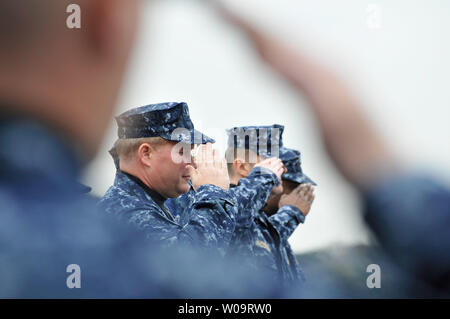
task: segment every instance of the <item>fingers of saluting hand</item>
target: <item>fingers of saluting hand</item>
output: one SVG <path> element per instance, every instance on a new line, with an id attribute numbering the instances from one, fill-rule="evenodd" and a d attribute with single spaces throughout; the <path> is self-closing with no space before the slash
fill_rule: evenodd
<path id="1" fill-rule="evenodd" d="M 298 196 L 304 197 L 305 193 L 305 185 L 303 184 L 301 184 L 295 188 L 294 191 Z"/>
<path id="2" fill-rule="evenodd" d="M 315 189 L 311 184 L 310 189 L 308 196 L 308 201 L 311 202 L 315 199 L 314 189 L 315 191 Z"/>
<path id="3" fill-rule="evenodd" d="M 212 155 L 213 165 L 218 168 L 221 168 L 221 163 L 220 159 L 219 152 L 217 149 L 213 149 L 212 151 Z"/>

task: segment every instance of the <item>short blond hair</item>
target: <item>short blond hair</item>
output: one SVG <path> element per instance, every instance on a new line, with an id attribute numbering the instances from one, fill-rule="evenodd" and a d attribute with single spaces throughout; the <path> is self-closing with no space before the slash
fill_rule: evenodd
<path id="1" fill-rule="evenodd" d="M 119 139 L 117 142 L 116 149 L 120 159 L 129 159 L 136 153 L 140 146 L 144 143 L 149 143 L 153 147 L 157 148 L 163 145 L 168 142 L 168 141 L 160 137 L 148 137 L 144 138 Z"/>

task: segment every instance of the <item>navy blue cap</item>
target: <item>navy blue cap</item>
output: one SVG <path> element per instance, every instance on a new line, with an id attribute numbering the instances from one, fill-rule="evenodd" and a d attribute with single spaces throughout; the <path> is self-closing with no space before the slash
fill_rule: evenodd
<path id="1" fill-rule="evenodd" d="M 236 149 L 238 148 L 243 149 L 248 149 L 253 151 L 260 156 L 265 157 L 279 157 L 279 150 L 282 145 L 282 136 L 284 129 L 284 125 L 275 124 L 268 126 L 250 126 L 234 127 L 227 130 L 228 140 L 228 147 Z"/>
<path id="2" fill-rule="evenodd" d="M 194 129 L 194 126 L 189 115 L 188 105 L 183 102 L 168 102 L 166 103 L 152 104 L 132 109 L 123 113 L 115 118 L 118 126 L 118 136 L 120 139 L 154 137 L 160 137 L 170 141 L 181 142 L 188 144 L 197 144 L 214 143 L 215 140 Z"/>
<path id="3" fill-rule="evenodd" d="M 287 169 L 287 172 L 282 175 L 282 179 L 290 181 L 301 184 L 306 183 L 310 183 L 313 185 L 318 185 L 307 176 L 303 172 L 301 166 L 301 154 L 299 151 L 291 149 L 284 147 L 280 147 L 280 158 Z"/>

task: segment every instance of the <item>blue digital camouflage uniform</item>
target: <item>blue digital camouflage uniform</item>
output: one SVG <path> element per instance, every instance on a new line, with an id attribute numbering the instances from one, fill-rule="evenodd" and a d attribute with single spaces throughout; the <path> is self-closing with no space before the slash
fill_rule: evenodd
<path id="1" fill-rule="evenodd" d="M 236 225 L 242 225 L 234 230 L 233 236 L 231 242 L 231 246 L 227 253 L 239 251 L 241 244 L 238 239 L 243 229 L 247 230 L 252 224 L 252 218 L 258 210 L 264 206 L 271 192 L 274 185 L 279 185 L 280 181 L 274 173 L 265 168 L 260 168 L 256 167 L 251 172 L 248 177 L 241 179 L 236 187 L 231 186 L 229 193 L 232 198 L 235 199 L 238 213 L 236 217 Z M 189 217 L 190 207 L 196 203 L 196 192 L 192 187 L 188 193 L 183 194 L 177 198 L 167 200 L 166 204 L 176 219 L 185 224 Z"/>
<path id="2" fill-rule="evenodd" d="M 140 236 L 97 212 L 95 199 L 85 194 L 88 189 L 77 182 L 81 172 L 81 163 L 69 141 L 39 122 L 29 119 L 16 117 L 1 119 L 0 125 L 0 226 L 0 298 L 76 298 L 161 297 L 162 292 L 152 288 L 158 285 L 158 276 L 152 271 L 156 268 L 148 259 L 146 252 L 151 248 L 148 244 L 140 245 Z M 69 289 L 66 284 L 67 277 L 66 266 L 77 263 L 81 268 L 81 289 Z"/>
<path id="3" fill-rule="evenodd" d="M 237 199 L 237 209 L 239 213 L 237 217 L 237 224 L 246 225 L 251 222 L 251 217 L 261 208 L 265 205 L 267 199 L 271 192 L 274 185 L 279 185 L 280 182 L 276 175 L 266 169 L 254 168 L 247 178 L 241 179 L 239 187 L 230 189 L 231 195 Z M 238 149 L 249 149 L 262 156 L 269 157 L 273 152 L 278 156 L 279 143 L 284 127 L 280 125 L 274 125 L 263 127 L 249 127 L 235 128 L 228 131 L 230 143 L 234 142 L 236 144 L 228 146 Z M 195 202 L 195 191 L 192 187 L 189 192 L 176 198 L 167 200 L 166 204 L 176 216 L 180 216 L 181 219 L 185 218 L 187 209 Z M 266 146 L 264 151 L 263 146 Z"/>
<path id="4" fill-rule="evenodd" d="M 450 293 L 450 191 L 448 187 L 425 175 L 407 172 L 383 178 L 379 183 L 363 193 L 366 221 L 374 232 L 383 248 L 402 266 L 417 278 L 419 278 L 448 298 Z"/>
<path id="5" fill-rule="evenodd" d="M 195 194 L 195 202 L 186 213 L 189 218 L 188 222 L 175 218 L 171 212 L 164 204 L 165 198 L 158 199 L 158 194 L 152 193 L 151 190 L 132 176 L 119 171 L 116 175 L 114 184 L 107 192 L 98 205 L 108 213 L 117 215 L 122 219 L 137 226 L 139 230 L 144 231 L 149 239 L 162 243 L 169 246 L 175 243 L 190 243 L 195 246 L 216 249 L 223 253 L 227 247 L 234 229 L 235 221 L 235 201 L 227 192 L 216 186 L 210 185 L 202 185 Z"/>
<path id="6" fill-rule="evenodd" d="M 242 298 L 251 296 L 257 298 L 276 298 L 285 296 L 274 283 L 266 283 L 252 273 L 244 272 L 221 258 L 215 258 L 197 250 L 160 248 L 149 243 L 141 232 L 97 211 L 95 198 L 85 194 L 85 188 L 78 183 L 82 165 L 71 142 L 45 125 L 33 120 L 15 117 L 0 119 L 0 221 L 0 298 Z M 81 288 L 68 289 L 66 282 L 71 272 L 66 271 L 67 265 L 76 264 L 81 268 Z"/>
<path id="7" fill-rule="evenodd" d="M 233 141 L 241 144 L 236 144 L 236 149 L 250 149 L 258 154 L 270 154 L 274 153 L 274 156 L 278 157 L 278 136 L 281 136 L 285 126 L 277 125 L 262 127 L 249 127 L 235 128 L 228 133 L 233 135 Z M 252 207 L 263 207 L 271 191 L 274 184 L 279 185 L 279 180 L 275 175 L 266 171 L 256 170 L 248 176 L 248 181 L 242 181 L 246 186 L 244 192 L 253 194 L 242 198 L 237 202 L 239 214 L 238 219 L 243 221 L 251 215 L 248 208 L 245 216 L 244 209 L 245 205 L 257 205 Z M 168 199 L 165 203 L 175 217 L 186 221 L 188 208 L 194 203 L 195 190 L 191 187 L 190 191 L 176 198 Z M 267 146 L 265 150 L 259 150 L 259 145 Z M 114 156 L 114 152 L 110 152 L 115 162 L 119 160 Z M 232 192 L 234 196 L 237 191 L 234 190 Z M 274 140 L 272 148 L 272 140 Z M 232 159 L 226 159 L 229 161 Z"/>
<path id="8" fill-rule="evenodd" d="M 290 236 L 299 224 L 304 222 L 305 216 L 294 206 L 285 206 L 279 209 L 277 213 L 270 217 L 262 210 L 268 198 L 275 183 L 270 184 L 270 187 L 261 188 L 257 190 L 258 185 L 247 178 L 239 180 L 239 184 L 229 190 L 234 195 L 239 205 L 238 221 L 230 248 L 230 254 L 247 257 L 253 267 L 271 272 L 279 281 L 289 285 L 300 282 L 304 277 L 288 241 Z M 288 149 L 283 147 L 282 136 L 285 127 L 279 125 L 258 127 L 241 127 L 228 130 L 229 138 L 229 147 L 250 149 L 263 157 L 277 156 L 281 158 L 289 170 L 283 177 L 292 178 L 296 183 L 302 178 L 302 182 L 311 181 L 301 172 L 299 152 Z M 256 189 L 259 193 L 260 201 L 255 201 L 247 194 Z M 273 173 L 272 178 L 277 179 Z"/>
<path id="9" fill-rule="evenodd" d="M 115 177 L 114 185 L 110 187 L 100 202 L 99 206 L 109 214 L 113 214 L 137 226 L 139 230 L 144 231 L 149 239 L 170 246 L 176 243 L 191 244 L 195 246 L 216 250 L 223 254 L 228 246 L 235 226 L 235 201 L 228 192 L 214 185 L 202 185 L 195 194 L 195 203 L 183 214 L 182 218 L 172 213 L 171 209 L 165 205 L 165 198 L 150 189 L 136 178 L 118 170 Z M 189 116 L 188 108 L 186 103 L 160 103 L 133 109 L 124 113 L 117 117 L 118 131 L 119 138 L 134 138 L 159 136 L 167 140 L 181 142 L 189 144 L 199 144 L 215 141 L 195 130 Z M 114 147 L 111 152 L 114 158 Z"/>
<path id="10" fill-rule="evenodd" d="M 273 215 L 268 218 L 278 231 L 281 238 L 281 245 L 283 248 L 281 251 L 282 259 L 286 261 L 282 263 L 282 267 L 284 268 L 285 280 L 289 282 L 293 282 L 300 279 L 304 279 L 304 275 L 296 259 L 288 240 L 300 223 L 304 223 L 305 217 L 299 209 L 290 205 L 282 207 Z M 316 186 L 316 183 L 303 173 L 301 166 L 301 155 L 299 151 L 287 148 L 283 146 L 280 149 L 280 158 L 288 171 L 282 175 L 282 179 L 290 181 L 298 184 L 309 183 Z"/>
<path id="11" fill-rule="evenodd" d="M 188 213 L 193 205 L 196 197 L 196 192 L 193 187 L 190 181 L 190 188 L 187 193 L 183 194 L 176 198 L 170 198 L 165 201 L 165 205 L 172 214 L 177 223 L 184 225 L 189 222 L 190 217 Z"/>

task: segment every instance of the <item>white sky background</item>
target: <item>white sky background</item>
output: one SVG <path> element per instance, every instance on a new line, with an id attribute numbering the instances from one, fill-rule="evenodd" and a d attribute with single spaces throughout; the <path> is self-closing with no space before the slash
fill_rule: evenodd
<path id="1" fill-rule="evenodd" d="M 144 7 L 141 31 L 116 114 L 133 107 L 167 101 L 184 101 L 188 103 L 192 119 L 197 129 L 216 139 L 221 150 L 225 149 L 225 129 L 233 126 L 281 124 L 285 125 L 284 141 L 286 146 L 301 150 L 304 171 L 318 183 L 315 202 L 305 224 L 300 225 L 290 240 L 295 252 L 303 252 L 343 244 L 367 243 L 370 237 L 361 220 L 357 197 L 333 167 L 321 144 L 316 126 L 304 100 L 260 62 L 243 37 L 234 29 L 225 24 L 205 3 L 212 0 L 160 0 Z M 353 0 L 229 0 L 233 7 L 266 30 L 317 56 L 340 72 L 363 103 L 367 113 L 380 131 L 408 164 L 425 168 L 448 182 L 450 178 L 450 91 L 449 87 L 450 61 L 450 2 L 445 0 L 391 0 L 375 1 Z M 94 194 L 102 195 L 113 182 L 115 170 L 107 151 L 116 138 L 115 124 L 112 120 L 101 151 L 85 173 L 85 183 L 93 187 Z M 369 8 L 372 3 L 382 10 L 378 20 L 380 29 L 370 28 L 374 14 Z"/>

